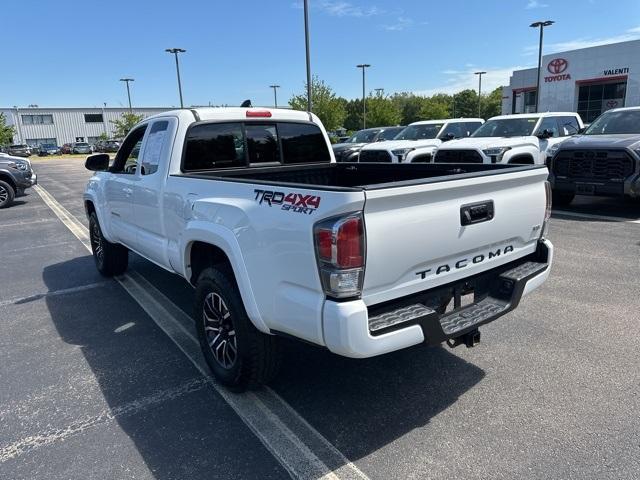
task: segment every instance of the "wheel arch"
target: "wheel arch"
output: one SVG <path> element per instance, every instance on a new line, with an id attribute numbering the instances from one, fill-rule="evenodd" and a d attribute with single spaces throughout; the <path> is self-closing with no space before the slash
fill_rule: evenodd
<path id="1" fill-rule="evenodd" d="M 15 181 L 10 174 L 6 173 L 7 172 L 0 171 L 0 180 L 5 182 L 9 184 L 14 190 L 15 191 L 17 191 L 17 185 Z"/>

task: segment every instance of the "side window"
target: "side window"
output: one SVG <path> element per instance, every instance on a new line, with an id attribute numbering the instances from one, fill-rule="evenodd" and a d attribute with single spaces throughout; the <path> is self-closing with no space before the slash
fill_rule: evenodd
<path id="1" fill-rule="evenodd" d="M 578 133 L 580 128 L 577 118 L 573 116 L 568 116 L 564 117 L 558 117 L 559 128 L 561 136 L 567 136 L 574 135 Z"/>
<path id="2" fill-rule="evenodd" d="M 465 137 L 469 136 L 475 132 L 482 124 L 481 122 L 466 122 L 463 127 L 465 131 L 463 132 L 464 134 L 463 136 Z"/>
<path id="3" fill-rule="evenodd" d="M 117 153 L 113 164 L 110 170 L 112 173 L 123 174 L 134 174 L 136 170 L 137 162 L 142 142 L 147 125 L 144 125 L 132 131 L 128 134 Z"/>
<path id="4" fill-rule="evenodd" d="M 246 124 L 245 126 L 248 154 L 250 164 L 271 163 L 280 163 L 280 151 L 278 143 L 277 130 L 275 124 Z"/>
<path id="5" fill-rule="evenodd" d="M 556 117 L 545 117 L 538 128 L 537 134 L 543 132 L 545 129 L 551 131 L 553 137 L 558 137 L 559 135 L 558 127 Z"/>
<path id="6" fill-rule="evenodd" d="M 246 166 L 245 148 L 241 123 L 207 123 L 196 125 L 189 129 L 186 138 L 186 147 L 183 162 L 183 171 L 191 171 L 222 168 L 234 168 Z"/>
<path id="7" fill-rule="evenodd" d="M 459 138 L 463 136 L 462 132 L 461 123 L 457 122 L 455 123 L 450 123 L 445 127 L 443 131 L 439 136 L 441 138 L 447 136 L 448 134 L 452 134 L 455 138 Z"/>
<path id="8" fill-rule="evenodd" d="M 141 175 L 150 175 L 156 172 L 164 149 L 167 142 L 167 132 L 169 124 L 168 120 L 158 120 L 152 124 L 147 138 L 145 147 L 141 161 Z"/>
<path id="9" fill-rule="evenodd" d="M 330 161 L 330 154 L 324 137 L 319 127 L 313 124 L 291 123 L 279 123 L 278 127 L 282 148 L 284 164 L 317 163 Z"/>

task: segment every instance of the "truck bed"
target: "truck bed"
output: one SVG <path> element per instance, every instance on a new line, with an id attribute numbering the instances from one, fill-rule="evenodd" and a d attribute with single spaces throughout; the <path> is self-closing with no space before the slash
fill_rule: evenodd
<path id="1" fill-rule="evenodd" d="M 546 167 L 537 165 L 515 166 L 500 164 L 387 164 L 369 163 L 349 164 L 336 163 L 326 164 L 258 167 L 238 169 L 202 171 L 181 174 L 182 176 L 252 183 L 277 184 L 284 184 L 321 189 L 338 190 L 370 190 L 418 184 L 438 182 L 535 169 Z"/>

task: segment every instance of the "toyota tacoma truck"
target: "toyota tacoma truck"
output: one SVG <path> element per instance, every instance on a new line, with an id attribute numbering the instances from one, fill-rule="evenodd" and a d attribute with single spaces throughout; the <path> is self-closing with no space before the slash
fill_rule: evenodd
<path id="1" fill-rule="evenodd" d="M 354 162 L 358 161 L 360 150 L 366 145 L 371 143 L 380 142 L 391 140 L 405 128 L 401 126 L 394 126 L 390 127 L 380 127 L 361 130 L 355 133 L 344 142 L 332 145 L 335 158 L 337 162 Z"/>
<path id="2" fill-rule="evenodd" d="M 37 183 L 37 176 L 33 170 L 30 161 L 24 158 L 8 155 L 4 153 L 0 153 L 0 209 L 8 207 L 13 203 L 15 197 L 22 196 L 27 188 L 29 188 Z"/>
<path id="3" fill-rule="evenodd" d="M 433 161 L 443 163 L 492 163 L 545 165 L 554 153 L 554 149 L 571 135 L 577 134 L 584 126 L 578 113 L 548 112 L 535 114 L 518 114 L 492 117 L 468 138 L 451 141 L 439 148 Z"/>
<path id="4" fill-rule="evenodd" d="M 549 178 L 552 185 L 554 202 L 560 205 L 569 205 L 576 195 L 603 196 L 624 196 L 630 198 L 640 198 L 640 107 L 630 107 L 609 110 L 601 115 L 580 135 L 576 136 L 561 144 L 552 159 Z"/>
<path id="5" fill-rule="evenodd" d="M 89 220 L 91 245 L 97 269 L 106 277 L 124 273 L 130 250 L 187 280 L 195 289 L 194 319 L 205 358 L 218 381 L 238 391 L 273 379 L 280 361 L 281 337 L 294 337 L 344 356 L 359 358 L 375 356 L 419 344 L 475 345 L 479 340 L 479 327 L 516 308 L 522 297 L 541 285 L 549 274 L 553 248 L 545 233 L 550 213 L 550 194 L 545 166 L 336 163 L 327 134 L 315 115 L 299 111 L 246 108 L 181 109 L 147 118 L 131 130 L 111 163 L 106 153 L 88 156 L 85 166 L 94 172 L 84 192 L 84 203 Z"/>
<path id="6" fill-rule="evenodd" d="M 472 118 L 461 118 L 459 119 L 421 121 L 412 123 L 399 133 L 393 140 L 367 145 L 361 149 L 358 161 L 363 162 L 404 163 L 426 163 L 431 162 L 435 150 L 446 141 L 467 137 L 475 131 L 483 124 L 484 120 Z"/>

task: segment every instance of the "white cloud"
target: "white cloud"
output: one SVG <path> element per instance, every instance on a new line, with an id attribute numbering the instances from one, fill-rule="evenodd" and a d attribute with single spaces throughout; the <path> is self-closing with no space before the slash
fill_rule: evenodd
<path id="1" fill-rule="evenodd" d="M 626 30 L 623 34 L 606 37 L 597 38 L 591 37 L 585 37 L 563 42 L 544 44 L 544 54 L 554 53 L 585 48 L 602 45 L 617 43 L 627 41 L 640 39 L 640 26 Z M 538 45 L 532 45 L 525 48 L 525 55 L 537 55 L 538 49 Z"/>
<path id="2" fill-rule="evenodd" d="M 448 70 L 441 72 L 448 77 L 441 86 L 415 91 L 416 94 L 430 96 L 437 93 L 444 93 L 451 94 L 459 92 L 466 89 L 472 89 L 477 90 L 478 86 L 478 76 L 473 74 L 478 68 L 470 68 L 464 71 Z M 482 92 L 487 93 L 500 86 L 508 85 L 510 77 L 514 70 L 519 70 L 531 67 L 529 66 L 512 66 L 504 68 L 483 68 L 488 72 L 482 76 Z"/>
<path id="3" fill-rule="evenodd" d="M 319 9 L 328 15 L 340 17 L 369 17 L 386 13 L 376 6 L 369 6 L 365 7 L 357 5 L 347 1 L 337 0 L 323 0 L 321 1 L 311 3 L 312 6 Z M 303 8 L 303 2 L 297 1 L 292 4 L 292 8 Z"/>
<path id="4" fill-rule="evenodd" d="M 542 3 L 537 0 L 529 0 L 525 8 L 528 9 L 545 8 L 549 6 L 548 4 Z"/>
<path id="5" fill-rule="evenodd" d="M 400 31 L 406 29 L 414 24 L 413 20 L 405 17 L 398 17 L 395 23 L 382 25 L 383 29 L 390 31 Z"/>

